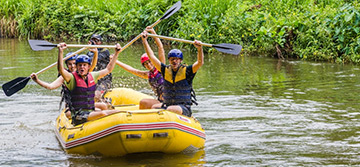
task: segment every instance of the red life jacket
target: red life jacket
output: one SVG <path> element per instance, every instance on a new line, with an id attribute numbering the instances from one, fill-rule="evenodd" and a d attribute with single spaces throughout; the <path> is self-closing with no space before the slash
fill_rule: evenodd
<path id="1" fill-rule="evenodd" d="M 76 73 L 78 72 L 73 72 L 72 74 L 75 78 L 76 86 L 70 93 L 71 97 L 71 103 L 72 107 L 75 111 L 84 110 L 94 110 L 95 108 L 94 100 L 96 87 L 95 81 L 90 72 L 87 76 L 87 84 L 83 78 Z"/>
<path id="2" fill-rule="evenodd" d="M 153 72 L 151 71 L 149 71 L 148 80 L 151 87 L 154 92 L 158 98 L 159 101 L 163 100 L 161 99 L 160 99 L 163 93 L 164 85 L 163 87 L 164 80 L 160 72 L 155 68 Z"/>

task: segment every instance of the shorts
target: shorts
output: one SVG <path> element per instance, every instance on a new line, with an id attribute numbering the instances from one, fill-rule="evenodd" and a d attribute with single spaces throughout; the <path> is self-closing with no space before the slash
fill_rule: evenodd
<path id="1" fill-rule="evenodd" d="M 191 117 L 192 113 L 191 109 L 191 105 L 184 105 L 180 104 L 177 106 L 180 106 L 182 110 L 182 115 L 184 115 L 190 117 Z M 164 106 L 160 108 L 167 109 L 167 107 L 163 105 Z"/>
<path id="2" fill-rule="evenodd" d="M 72 124 L 76 126 L 77 125 L 82 124 L 86 122 L 87 122 L 89 114 L 90 114 L 90 111 L 83 111 L 79 110 L 81 111 L 76 111 L 75 115 L 73 116 L 72 117 Z"/>

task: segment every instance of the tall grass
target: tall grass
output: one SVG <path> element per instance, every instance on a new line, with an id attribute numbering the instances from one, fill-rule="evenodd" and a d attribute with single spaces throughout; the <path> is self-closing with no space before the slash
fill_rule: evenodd
<path id="1" fill-rule="evenodd" d="M 360 23 L 359 4 L 357 0 L 283 0 L 279 1 L 259 0 L 183 0 L 181 10 L 155 27 L 158 34 L 187 39 L 197 39 L 209 43 L 237 43 L 244 46 L 244 51 L 248 53 L 268 55 L 283 58 L 295 58 L 339 62 L 360 62 Z M 0 1 L 0 37 L 9 37 L 32 38 L 38 39 L 76 41 L 85 41 L 94 33 L 99 33 L 109 41 L 127 41 L 142 31 L 146 26 L 150 25 L 163 15 L 166 10 L 178 0 L 62 0 L 58 1 L 48 0 L 12 0 L 10 1 Z M 213 52 L 210 47 L 206 51 Z"/>

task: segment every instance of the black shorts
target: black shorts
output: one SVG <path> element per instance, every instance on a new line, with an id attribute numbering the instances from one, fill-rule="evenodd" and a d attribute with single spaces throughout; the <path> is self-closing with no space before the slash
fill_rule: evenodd
<path id="1" fill-rule="evenodd" d="M 177 106 L 180 106 L 182 110 L 182 115 L 184 115 L 190 117 L 191 117 L 192 113 L 191 109 L 191 105 L 184 105 L 180 104 Z M 163 105 L 161 108 L 166 109 L 167 109 L 167 107 Z"/>
<path id="2" fill-rule="evenodd" d="M 72 124 L 76 125 L 74 126 L 87 122 L 88 117 L 90 113 L 90 111 L 77 111 L 73 117 L 72 118 Z"/>

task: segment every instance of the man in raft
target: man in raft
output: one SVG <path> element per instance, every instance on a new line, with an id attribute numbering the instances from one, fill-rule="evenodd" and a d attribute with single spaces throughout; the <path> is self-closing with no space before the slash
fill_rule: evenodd
<path id="1" fill-rule="evenodd" d="M 118 112 L 118 110 L 103 110 L 94 112 L 95 108 L 94 101 L 96 86 L 96 82 L 101 78 L 112 72 L 119 53 L 120 53 L 121 47 L 118 43 L 116 46 L 115 53 L 113 58 L 110 62 L 105 69 L 99 71 L 93 72 L 88 72 L 91 64 L 91 59 L 86 55 L 81 55 L 77 56 L 76 61 L 76 72 L 71 73 L 64 69 L 63 60 L 62 62 L 63 54 L 63 50 L 67 48 L 65 43 L 61 43 L 59 47 L 58 60 L 58 70 L 61 75 L 64 79 L 66 87 L 69 89 L 71 98 L 71 111 L 72 123 L 75 125 L 81 124 L 85 122 L 97 119 L 104 116 Z"/>
<path id="2" fill-rule="evenodd" d="M 185 115 L 189 117 L 192 115 L 191 106 L 194 102 L 196 104 L 195 99 L 196 101 L 194 92 L 192 88 L 192 82 L 198 69 L 203 65 L 203 49 L 200 41 L 195 40 L 194 45 L 197 49 L 197 61 L 193 64 L 188 66 L 182 65 L 183 56 L 182 52 L 177 49 L 172 49 L 168 54 L 168 60 L 171 65 L 166 65 L 162 63 L 156 58 L 147 41 L 147 33 L 145 30 L 142 34 L 142 40 L 147 54 L 149 58 L 155 67 L 162 75 L 164 79 L 164 91 L 163 95 L 164 101 L 161 105 L 154 104 L 153 108 L 160 107 L 179 114 Z M 194 97 L 194 100 L 191 98 Z"/>
<path id="3" fill-rule="evenodd" d="M 117 60 L 116 63 L 118 65 L 127 71 L 137 76 L 142 78 L 147 79 L 152 89 L 157 97 L 157 99 L 143 99 L 141 100 L 139 105 L 139 109 L 151 109 L 154 104 L 158 104 L 162 102 L 163 100 L 162 96 L 163 92 L 163 82 L 164 82 L 163 78 L 161 74 L 154 66 L 149 59 L 149 58 L 145 52 L 141 57 L 140 60 L 141 64 L 148 70 L 144 71 L 136 69 L 122 62 Z M 158 56 L 161 63 L 165 63 L 165 53 L 162 42 L 159 38 L 154 38 L 156 44 L 158 48 Z M 156 34 L 155 30 L 151 27 L 147 27 L 145 31 L 147 31 L 153 34 Z"/>
<path id="4" fill-rule="evenodd" d="M 112 73 L 108 74 L 97 81 L 95 95 L 95 101 L 97 102 L 106 102 L 102 98 L 102 96 L 107 90 L 112 88 Z M 106 68 L 110 61 L 110 53 L 108 49 L 106 48 L 97 48 L 98 52 L 98 54 L 97 63 L 95 68 L 94 71 L 99 71 Z M 95 45 L 99 45 L 103 44 L 103 38 L 98 34 L 93 34 L 90 39 L 89 44 Z M 94 56 L 94 52 L 88 52 L 87 54 L 92 60 Z M 108 107 L 104 104 L 105 106 L 101 109 L 105 109 Z"/>
<path id="5" fill-rule="evenodd" d="M 62 87 L 61 94 L 62 99 L 61 99 L 60 103 L 60 107 L 61 109 L 62 102 L 66 101 L 65 102 L 66 113 L 68 117 L 70 117 L 70 113 L 66 111 L 69 111 L 70 111 L 68 103 L 70 102 L 70 93 L 66 86 L 65 86 L 63 77 L 59 74 L 57 79 L 51 83 L 46 82 L 41 80 L 37 77 L 36 73 L 32 73 L 30 77 L 32 78 L 32 80 L 41 86 L 49 90 L 51 90 L 59 88 L 60 86 Z M 69 72 L 75 72 L 76 70 L 76 57 L 78 56 L 77 54 L 64 61 L 67 67 L 66 71 L 67 70 Z M 89 70 L 91 73 L 95 67 L 97 59 L 93 59 L 91 64 L 92 64 Z M 88 49 L 92 52 L 94 52 L 95 57 L 97 57 L 97 49 L 95 48 L 90 48 L 92 49 Z M 95 103 L 95 107 L 100 108 L 97 106 L 102 106 L 102 104 Z M 70 52 L 66 54 L 66 57 L 72 54 L 72 52 Z"/>

